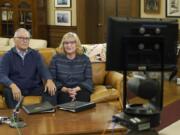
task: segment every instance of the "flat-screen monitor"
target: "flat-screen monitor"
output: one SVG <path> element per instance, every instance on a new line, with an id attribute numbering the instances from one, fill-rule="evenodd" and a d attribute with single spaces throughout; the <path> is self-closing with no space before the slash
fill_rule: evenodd
<path id="1" fill-rule="evenodd" d="M 160 70 L 172 70 L 176 69 L 177 48 L 178 32 L 178 24 L 176 19 L 145 19 L 133 18 L 113 17 L 108 18 L 108 27 L 107 50 L 106 55 L 107 59 L 106 64 L 106 69 L 109 70 L 121 71 L 122 70 L 151 70 L 155 71 Z"/>

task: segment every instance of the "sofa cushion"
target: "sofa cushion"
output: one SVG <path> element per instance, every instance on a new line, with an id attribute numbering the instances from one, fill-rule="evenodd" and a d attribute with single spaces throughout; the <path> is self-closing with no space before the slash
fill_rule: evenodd
<path id="1" fill-rule="evenodd" d="M 103 62 L 100 63 L 92 63 L 92 71 L 93 83 L 94 85 L 103 84 L 105 80 L 104 81 L 106 73 L 105 68 L 105 63 Z"/>
<path id="2" fill-rule="evenodd" d="M 3 99 L 2 95 L 0 95 L 0 108 L 6 108 L 8 106 L 5 104 L 4 97 Z"/>
<path id="3" fill-rule="evenodd" d="M 30 43 L 29 46 L 34 49 L 45 48 L 47 48 L 47 41 L 46 40 L 38 39 L 30 39 Z"/>
<path id="4" fill-rule="evenodd" d="M 30 47 L 34 49 L 45 48 L 47 48 L 47 41 L 46 40 L 38 39 L 30 39 L 29 46 Z M 14 40 L 12 37 L 9 42 L 9 46 L 12 47 L 14 47 Z"/>
<path id="5" fill-rule="evenodd" d="M 3 51 L 7 51 L 11 49 L 13 47 L 9 46 L 3 46 L 5 47 L 0 47 L 0 50 Z"/>
<path id="6" fill-rule="evenodd" d="M 93 81 L 94 85 L 101 84 L 105 83 L 104 82 L 105 74 L 106 76 L 105 66 L 106 56 L 105 58 L 106 50 L 106 43 L 101 43 L 103 44 L 82 44 L 83 47 L 85 51 L 85 54 L 89 57 L 92 64 L 92 69 Z"/>
<path id="7" fill-rule="evenodd" d="M 52 58 L 56 53 L 56 50 L 53 48 L 42 48 L 38 50 L 41 55 L 42 56 L 45 63 L 45 64 L 49 65 Z"/>
<path id="8" fill-rule="evenodd" d="M 26 96 L 23 100 L 23 105 L 27 105 L 39 103 L 41 102 L 42 98 L 41 96 Z"/>
<path id="9" fill-rule="evenodd" d="M 9 40 L 9 38 L 6 38 L 0 37 L 0 48 L 6 46 L 8 46 Z"/>
<path id="10" fill-rule="evenodd" d="M 117 99 L 119 98 L 119 94 L 117 90 L 113 88 L 108 89 L 103 85 L 95 85 L 94 87 L 94 91 L 92 95 L 91 96 L 91 101 L 94 102 L 98 103 L 99 102 L 106 102 L 112 100 Z"/>
<path id="11" fill-rule="evenodd" d="M 2 57 L 4 55 L 5 51 L 1 51 L 0 49 L 0 56 Z"/>
<path id="12" fill-rule="evenodd" d="M 9 45 L 9 38 L 4 38 L 0 37 L 0 50 L 3 51 L 7 51 L 11 49 L 11 47 Z"/>
<path id="13" fill-rule="evenodd" d="M 82 44 L 83 47 L 85 51 L 85 54 L 89 57 L 91 62 L 105 62 L 106 60 L 106 43 L 101 43 L 103 44 L 92 44 L 94 45 L 90 44 L 92 45 L 88 44 Z"/>
<path id="14" fill-rule="evenodd" d="M 0 94 L 2 94 L 3 85 L 0 84 Z M 1 64 L 2 57 L 0 54 L 0 62 Z M 0 77 L 0 79 L 1 79 L 1 78 Z"/>
<path id="15" fill-rule="evenodd" d="M 4 93 L 3 92 L 3 88 L 4 88 L 3 84 L 0 84 L 0 94 Z"/>
<path id="16" fill-rule="evenodd" d="M 56 53 L 56 50 L 53 48 L 41 48 L 37 50 L 39 51 L 39 52 L 43 58 L 43 59 L 46 65 L 47 63 L 47 66 L 50 62 L 52 58 Z M 1 57 L 7 52 L 5 51 L 1 51 L 0 49 L 0 57 Z"/>

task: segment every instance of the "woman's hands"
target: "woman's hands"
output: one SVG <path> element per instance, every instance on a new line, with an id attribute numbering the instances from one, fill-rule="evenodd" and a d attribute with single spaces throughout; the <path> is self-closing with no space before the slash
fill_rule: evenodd
<path id="1" fill-rule="evenodd" d="M 72 99 L 73 102 L 76 98 L 77 92 L 81 90 L 82 89 L 78 86 L 77 86 L 73 88 L 62 87 L 61 91 L 69 94 L 69 95 Z"/>

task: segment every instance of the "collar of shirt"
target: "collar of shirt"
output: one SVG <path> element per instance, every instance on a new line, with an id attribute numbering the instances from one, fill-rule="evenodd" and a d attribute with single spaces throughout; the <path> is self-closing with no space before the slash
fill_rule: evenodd
<path id="1" fill-rule="evenodd" d="M 24 51 L 22 51 L 17 48 L 16 49 L 16 50 L 19 55 L 22 59 L 24 59 L 26 54 L 27 54 L 28 50 Z"/>

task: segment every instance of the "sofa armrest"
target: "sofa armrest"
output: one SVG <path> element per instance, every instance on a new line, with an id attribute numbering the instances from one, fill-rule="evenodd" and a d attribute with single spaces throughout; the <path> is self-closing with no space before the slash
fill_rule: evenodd
<path id="1" fill-rule="evenodd" d="M 116 89 L 117 89 L 119 97 L 119 103 L 122 108 L 123 91 L 123 74 L 120 73 L 115 71 L 108 71 L 105 78 L 105 85 L 107 86 L 111 86 Z"/>
<path id="2" fill-rule="evenodd" d="M 107 72 L 107 73 L 105 77 L 105 85 L 109 86 L 107 85 L 109 85 L 116 89 L 120 92 L 122 90 L 123 80 L 123 75 L 121 73 L 114 71 L 111 71 Z"/>

